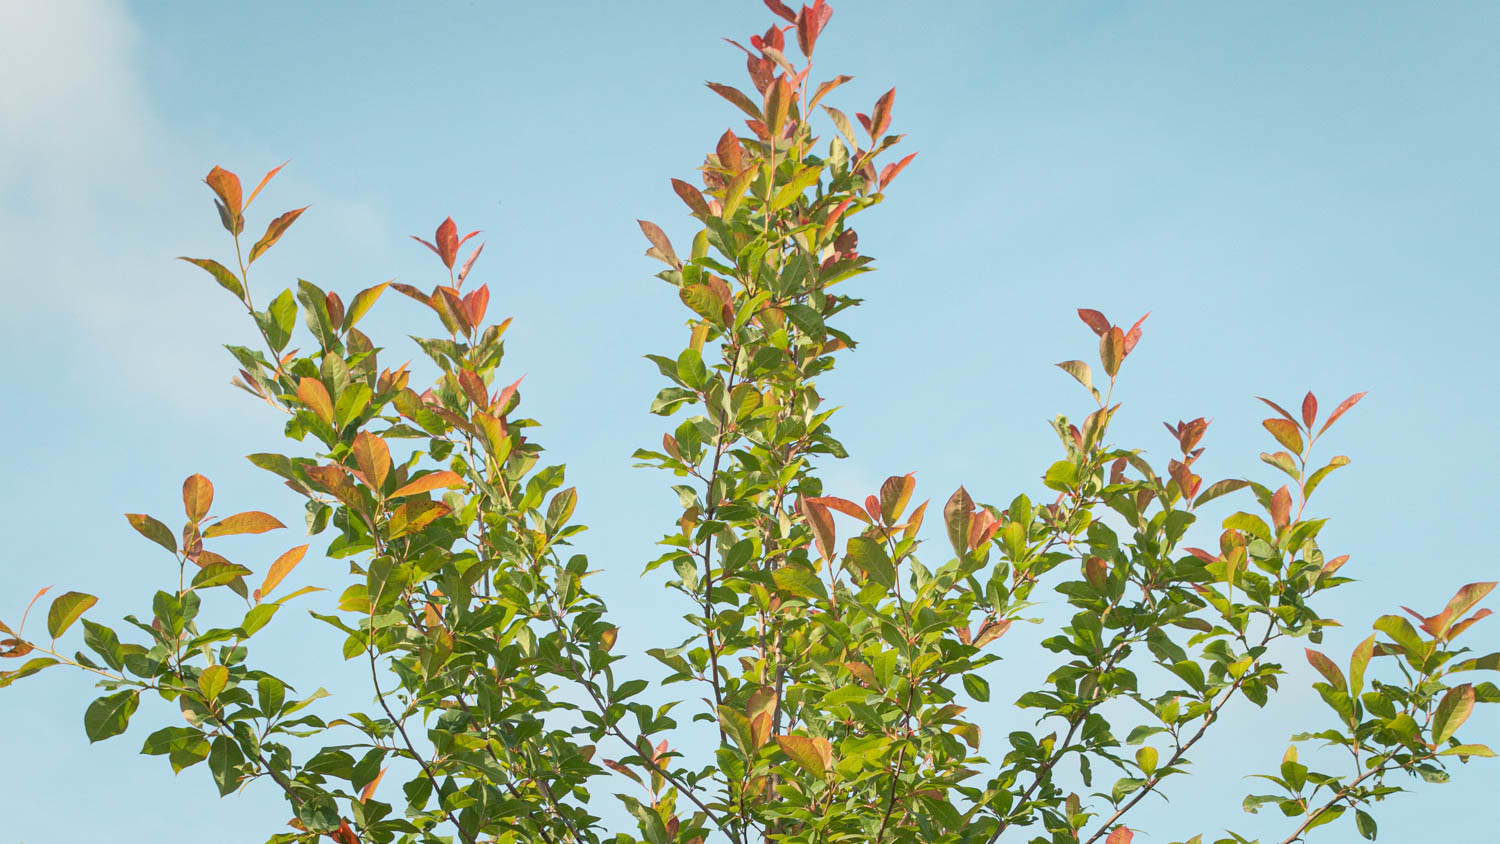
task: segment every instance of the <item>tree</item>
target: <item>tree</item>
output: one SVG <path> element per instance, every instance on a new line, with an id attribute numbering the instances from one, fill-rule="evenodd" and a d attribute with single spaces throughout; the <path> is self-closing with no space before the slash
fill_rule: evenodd
<path id="1" fill-rule="evenodd" d="M 591 792 L 611 770 L 642 788 L 622 798 L 643 841 L 1130 841 L 1129 811 L 1185 768 L 1191 751 L 1236 696 L 1264 706 L 1283 675 L 1278 639 L 1322 640 L 1316 595 L 1349 581 L 1316 544 L 1324 520 L 1306 511 L 1314 490 L 1348 459 L 1313 460 L 1314 443 L 1363 396 L 1357 393 L 1324 414 L 1310 393 L 1294 414 L 1275 403 L 1264 425 L 1280 449 L 1261 457 L 1289 479 L 1276 488 L 1242 478 L 1207 483 L 1193 471 L 1208 424 L 1203 418 L 1168 426 L 1182 453 L 1162 469 L 1108 440 L 1119 373 L 1144 332 L 1084 308 L 1078 315 L 1099 340 L 1098 363 L 1062 362 L 1093 402 L 1082 421 L 1055 420 L 1062 455 L 1042 476 L 1052 500 L 979 505 L 960 487 L 935 514 L 936 552 L 909 473 L 866 491 L 824 490 L 818 464 L 844 456 L 818 388 L 853 339 L 837 327 L 856 277 L 873 269 L 852 226 L 913 159 L 890 157 L 893 90 L 854 120 L 822 101 L 848 78 L 816 84 L 788 57 L 790 40 L 808 61 L 833 11 L 823 1 L 796 11 L 770 0 L 778 22 L 743 46 L 752 87 L 709 86 L 747 115 L 747 135 L 726 131 L 702 165 L 702 185 L 671 183 L 701 227 L 682 258 L 660 226 L 640 223 L 663 280 L 679 291 L 690 328 L 687 348 L 651 357 L 667 382 L 651 409 L 670 421 L 659 446 L 636 452 L 641 462 L 672 473 L 683 511 L 649 566 L 683 597 L 697 634 L 679 647 L 649 652 L 668 670 L 664 688 L 693 687 L 682 704 L 643 703 L 648 681 L 616 671 L 618 630 L 586 583 L 590 562 L 570 549 L 577 495 L 560 466 L 546 466 L 503 360 L 506 321 L 487 323 L 488 287 L 467 285 L 482 250 L 446 219 L 429 243 L 449 277 L 432 291 L 390 282 L 343 297 L 303 281 L 258 308 L 248 270 L 298 221 L 302 208 L 275 217 L 253 245 L 244 238 L 247 211 L 276 170 L 245 196 L 237 175 L 216 167 L 206 180 L 236 251 L 233 265 L 190 258 L 247 308 L 264 348 L 233 347 L 240 387 L 286 415 L 285 433 L 313 453 L 250 456 L 305 498 L 308 533 L 329 536 L 326 555 L 351 562 L 336 615 L 314 615 L 343 635 L 342 657 L 367 662 L 374 709 L 325 720 L 268 664 L 251 662 L 250 641 L 308 589 L 277 591 L 311 546 L 293 546 L 261 575 L 208 549 L 216 537 L 285 527 L 261 510 L 213 518 L 214 485 L 199 474 L 184 481 L 182 530 L 140 513 L 126 518 L 175 557 L 179 573 L 127 636 L 84 616 L 95 599 L 70 591 L 49 603 L 46 638 L 25 635 L 29 606 L 0 649 L 19 662 L 0 686 L 61 664 L 98 675 L 106 693 L 84 711 L 91 741 L 123 734 L 148 690 L 177 706 L 185 720 L 150 732 L 142 749 L 181 770 L 204 762 L 223 795 L 263 778 L 285 793 L 296 822 L 272 841 L 607 841 Z M 1348 813 L 1366 838 L 1376 834 L 1368 806 L 1396 791 L 1395 773 L 1443 779 L 1445 761 L 1493 754 L 1456 736 L 1476 703 L 1500 700 L 1494 683 L 1456 683 L 1455 673 L 1500 668 L 1500 654 L 1471 658 L 1453 640 L 1489 610 L 1473 610 L 1494 584 L 1469 584 L 1436 616 L 1384 616 L 1348 659 L 1305 649 L 1333 725 L 1298 737 L 1348 749 L 1347 773 L 1310 772 L 1292 748 L 1269 779 L 1279 793 L 1247 797 L 1248 810 L 1271 802 L 1289 816 L 1287 843 Z M 1014 704 L 1037 714 L 1037 729 L 983 738 L 959 699 L 989 704 L 992 690 L 976 671 L 998 658 L 1004 635 L 1040 589 L 1061 595 L 1078 613 L 1045 644 L 1060 660 L 1044 686 L 1022 691 Z M 419 393 L 357 326 L 389 287 L 430 307 L 446 335 L 416 341 L 433 365 L 434 385 Z M 1207 550 L 1186 545 L 1200 508 L 1231 493 L 1246 500 Z M 660 737 L 691 720 L 708 721 L 719 737 L 711 754 L 673 747 Z M 1123 779 L 1092 784 L 1100 762 L 1123 768 Z M 88 652 L 57 644 L 77 624 Z M 290 350 L 301 314 L 309 353 Z M 1138 718 L 1117 715 L 1116 701 L 1140 703 Z M 221 586 L 246 604 L 231 611 Z"/>

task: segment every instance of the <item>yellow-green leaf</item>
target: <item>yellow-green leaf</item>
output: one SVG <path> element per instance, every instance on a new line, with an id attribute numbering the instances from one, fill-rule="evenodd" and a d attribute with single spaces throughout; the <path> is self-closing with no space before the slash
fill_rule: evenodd
<path id="1" fill-rule="evenodd" d="M 51 605 L 48 615 L 48 633 L 54 639 L 62 635 L 88 609 L 96 604 L 98 600 L 94 596 L 78 592 L 68 592 L 56 598 Z"/>
<path id="2" fill-rule="evenodd" d="M 825 777 L 832 764 L 832 749 L 828 739 L 795 735 L 776 736 L 776 740 L 783 753 L 804 770 L 819 777 Z"/>

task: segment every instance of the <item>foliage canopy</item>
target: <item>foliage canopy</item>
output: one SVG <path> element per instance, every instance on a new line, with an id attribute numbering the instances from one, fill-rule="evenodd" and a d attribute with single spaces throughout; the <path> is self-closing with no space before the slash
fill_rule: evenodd
<path id="1" fill-rule="evenodd" d="M 325 554 L 350 565 L 334 614 L 311 614 L 341 634 L 341 658 L 367 663 L 374 708 L 325 719 L 322 690 L 297 692 L 273 663 L 252 660 L 251 640 L 315 586 L 284 590 L 311 544 L 292 546 L 260 574 L 209 549 L 219 537 L 284 529 L 277 516 L 254 510 L 216 517 L 214 484 L 196 473 L 184 482 L 181 529 L 147 514 L 126 515 L 132 527 L 174 557 L 179 576 L 119 631 L 85 616 L 97 599 L 69 591 L 47 605 L 44 634 L 25 631 L 40 592 L 13 628 L 0 623 L 1 687 L 61 664 L 97 675 L 105 694 L 86 706 L 83 725 L 91 742 L 123 734 L 140 707 L 162 722 L 141 747 L 178 770 L 203 764 L 224 796 L 262 778 L 284 791 L 295 818 L 269 841 L 477 842 L 1130 842 L 1129 811 L 1187 770 L 1192 750 L 1236 697 L 1264 706 L 1284 678 L 1277 640 L 1322 641 L 1321 593 L 1350 581 L 1317 541 L 1326 520 L 1308 509 L 1313 493 L 1348 457 L 1314 458 L 1314 446 L 1363 393 L 1324 410 L 1310 393 L 1293 412 L 1272 401 L 1264 426 L 1276 445 L 1260 458 L 1286 477 L 1275 487 L 1239 477 L 1208 483 L 1194 471 L 1208 423 L 1202 418 L 1167 425 L 1181 453 L 1162 468 L 1108 439 L 1120 371 L 1144 333 L 1086 308 L 1077 313 L 1098 340 L 1097 363 L 1061 362 L 1091 403 L 1080 422 L 1056 417 L 1060 456 L 1042 475 L 1049 499 L 978 504 L 961 487 L 930 513 L 907 473 L 867 491 L 824 490 L 819 463 L 844 457 L 819 386 L 854 340 L 838 326 L 858 276 L 873 269 L 852 226 L 914 158 L 891 156 L 894 88 L 853 120 L 825 101 L 850 77 L 810 82 L 810 57 L 833 12 L 824 0 L 797 10 L 766 0 L 779 21 L 744 45 L 751 88 L 708 85 L 745 115 L 747 133 L 726 130 L 703 161 L 700 184 L 670 183 L 701 227 L 681 254 L 658 225 L 640 222 L 650 250 L 687 311 L 686 347 L 648 356 L 666 383 L 650 405 L 666 430 L 635 458 L 670 475 L 682 511 L 646 568 L 680 596 L 695 634 L 677 647 L 646 651 L 693 695 L 661 706 L 645 702 L 649 681 L 623 672 L 607 607 L 586 585 L 592 563 L 571 549 L 577 493 L 560 465 L 544 465 L 519 386 L 502 368 L 507 320 L 487 322 L 489 287 L 468 284 L 482 250 L 448 218 L 428 242 L 448 277 L 430 290 L 390 281 L 344 297 L 303 280 L 257 308 L 249 271 L 306 209 L 279 214 L 251 244 L 245 216 L 278 167 L 245 196 L 238 176 L 217 166 L 205 179 L 235 250 L 233 265 L 191 257 L 252 316 L 261 347 L 227 346 L 240 366 L 235 384 L 285 415 L 285 433 L 304 453 L 249 455 L 305 499 L 307 534 L 328 537 Z M 1438 614 L 1384 615 L 1348 657 L 1304 649 L 1331 716 L 1295 742 L 1244 808 L 1275 807 L 1289 818 L 1285 844 L 1346 816 L 1366 839 L 1377 836 L 1371 806 L 1398 791 L 1398 773 L 1442 782 L 1449 762 L 1494 755 L 1459 736 L 1475 705 L 1500 700 L 1498 687 L 1458 675 L 1500 669 L 1500 654 L 1472 657 L 1455 639 L 1490 610 L 1475 608 L 1494 583 L 1465 585 Z M 994 690 L 977 671 L 1000 658 L 1008 629 L 1050 595 L 1077 611 L 1043 643 L 1057 665 L 1039 688 Z M 388 289 L 430 308 L 443 332 L 414 340 L 433 366 L 432 384 L 418 392 L 406 367 L 381 368 L 383 348 L 357 326 Z M 590 790 L 624 777 L 640 787 L 619 797 L 638 828 L 606 832 Z M 1030 710 L 1035 728 L 982 737 L 970 711 L 999 703 Z M 1241 502 L 1206 548 L 1185 545 L 1206 504 L 1232 494 Z M 1315 771 L 1298 761 L 1297 742 L 1341 747 L 1350 756 L 1341 770 Z M 711 748 L 673 747 L 664 737 L 686 721 L 706 721 L 719 740 Z M 83 651 L 58 641 L 81 632 Z"/>

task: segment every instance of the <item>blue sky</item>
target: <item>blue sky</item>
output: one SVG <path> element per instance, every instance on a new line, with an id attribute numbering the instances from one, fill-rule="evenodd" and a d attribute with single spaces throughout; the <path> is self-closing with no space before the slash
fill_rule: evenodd
<path id="1" fill-rule="evenodd" d="M 1329 551 L 1351 554 L 1355 583 L 1329 596 L 1326 613 L 1346 621 L 1327 644 L 1344 656 L 1376 616 L 1406 604 L 1435 612 L 1460 584 L 1498 575 L 1489 542 L 1500 459 L 1493 435 L 1497 259 L 1500 7 L 1485 3 L 946 3 L 931 13 L 885 0 L 842 0 L 819 46 L 816 75 L 855 74 L 838 101 L 859 110 L 896 84 L 895 125 L 920 154 L 877 210 L 860 217 L 861 247 L 881 269 L 856 281 L 868 301 L 843 324 L 862 344 L 823 385 L 851 459 L 827 469 L 829 491 L 858 499 L 890 474 L 917 471 L 919 495 L 943 499 L 961 482 L 985 502 L 1034 491 L 1056 448 L 1046 419 L 1087 412 L 1086 396 L 1051 363 L 1094 354 L 1095 342 L 1072 309 L 1094 306 L 1119 322 L 1153 312 L 1124 376 L 1116 440 L 1169 456 L 1162 420 L 1211 416 L 1203 474 L 1271 479 L 1257 394 L 1295 403 L 1309 387 L 1328 405 L 1359 389 L 1371 395 L 1328 435 L 1326 452 L 1354 458 L 1317 495 Z M 674 516 L 664 477 L 630 467 L 633 448 L 659 443 L 662 421 L 645 413 L 659 376 L 639 355 L 681 348 L 681 311 L 647 259 L 634 218 L 647 217 L 684 239 L 691 221 L 666 180 L 686 177 L 737 113 L 700 83 L 741 80 L 744 63 L 719 36 L 743 37 L 771 22 L 760 3 L 205 3 L 0 0 L 0 328 L 8 448 L 0 504 L 8 523 L 0 617 L 13 622 L 33 592 L 49 583 L 99 594 L 101 618 L 136 611 L 170 575 L 170 562 L 129 531 L 121 512 L 178 513 L 180 479 L 197 470 L 215 480 L 221 505 L 300 518 L 297 499 L 242 456 L 282 447 L 277 416 L 226 384 L 234 369 L 219 343 L 249 341 L 254 328 L 207 276 L 172 256 L 222 256 L 226 246 L 200 177 L 217 163 L 250 177 L 292 158 L 255 211 L 314 206 L 257 269 L 260 301 L 300 276 L 345 293 L 391 278 L 427 285 L 435 262 L 405 235 L 429 233 L 447 214 L 488 241 L 476 276 L 492 286 L 491 314 L 515 316 L 507 358 L 553 457 L 580 487 L 588 550 L 631 652 L 681 639 L 672 598 L 639 571 Z M 80 725 L 88 681 L 53 672 L 0 692 L 0 841 L 261 841 L 290 815 L 269 787 L 220 801 L 199 769 L 175 781 L 163 760 L 134 755 L 148 724 L 171 714 L 147 702 L 128 736 L 89 748 Z M 1265 711 L 1242 709 L 1201 746 L 1198 774 L 1134 819 L 1153 844 L 1229 827 L 1271 837 L 1285 821 L 1239 811 L 1248 773 L 1274 768 L 1289 732 L 1325 724 L 1298 650 L 1287 650 L 1291 687 Z M 1483 841 L 1474 810 L 1497 771 L 1483 764 L 1380 808 L 1381 840 Z M 1046 669 L 1028 649 L 1042 631 L 1016 628 L 1003 642 L 984 731 L 997 738 L 1019 720 L 1004 704 Z M 337 647 L 312 621 L 286 623 L 264 650 L 305 687 L 359 688 L 343 670 L 303 656 L 306 646 Z M 369 333 L 399 339 L 424 317 L 414 304 L 387 298 L 366 321 Z M 296 539 L 273 534 L 239 541 L 228 555 L 259 569 Z M 309 557 L 298 573 L 305 582 L 333 582 L 341 565 Z M 1500 742 L 1495 713 L 1480 710 L 1471 740 Z M 1494 651 L 1500 626 L 1485 621 L 1470 633 L 1473 647 Z M 1358 841 L 1343 820 L 1317 841 Z"/>

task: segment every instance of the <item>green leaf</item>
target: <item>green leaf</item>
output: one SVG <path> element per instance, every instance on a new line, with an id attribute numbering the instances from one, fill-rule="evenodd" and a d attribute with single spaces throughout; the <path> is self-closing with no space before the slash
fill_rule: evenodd
<path id="1" fill-rule="evenodd" d="M 183 740 L 189 740 L 202 736 L 201 731 L 188 727 L 168 727 L 157 730 L 147 737 L 140 752 L 143 755 L 165 755 L 172 751 L 172 745 Z"/>
<path id="2" fill-rule="evenodd" d="M 69 592 L 60 596 L 53 601 L 48 614 L 48 630 L 51 637 L 55 639 L 62 635 L 85 611 L 97 603 L 97 597 L 77 592 Z"/>
<path id="3" fill-rule="evenodd" d="M 207 271 L 218 283 L 222 287 L 232 293 L 238 298 L 243 301 L 245 297 L 244 289 L 238 277 L 232 272 L 214 260 L 179 257 L 178 259 L 191 263 Z"/>
<path id="4" fill-rule="evenodd" d="M 991 696 L 988 682 L 976 674 L 964 674 L 962 678 L 963 687 L 970 696 L 981 702 L 987 702 Z"/>
<path id="5" fill-rule="evenodd" d="M 126 518 L 134 529 L 147 538 L 157 543 L 175 554 L 177 550 L 177 546 L 173 533 L 166 525 L 150 516 L 143 514 L 126 514 Z"/>
<path id="6" fill-rule="evenodd" d="M 130 718 L 138 706 L 140 692 L 133 690 L 128 690 L 98 698 L 90 704 L 85 713 L 84 721 L 86 734 L 91 743 L 99 741 L 121 734 L 126 730 Z"/>
<path id="7" fill-rule="evenodd" d="M 814 340 L 821 341 L 826 335 L 826 327 L 822 316 L 817 310 L 805 304 L 794 304 L 785 307 L 784 311 L 789 320 L 804 334 Z"/>
<path id="8" fill-rule="evenodd" d="M 1192 506 L 1197 507 L 1217 498 L 1248 486 L 1248 481 L 1237 479 L 1225 479 L 1212 484 L 1200 492 Z"/>
<path id="9" fill-rule="evenodd" d="M 285 289 L 267 307 L 268 318 L 266 322 L 267 335 L 272 347 L 279 353 L 287 345 L 295 326 L 297 311 L 297 304 L 294 295 L 290 289 Z"/>
<path id="10" fill-rule="evenodd" d="M 237 579 L 254 573 L 249 569 L 240 565 L 228 562 L 210 563 L 198 571 L 194 576 L 191 582 L 191 589 L 205 589 L 228 584 Z"/>
<path id="11" fill-rule="evenodd" d="M 109 627 L 95 623 L 87 619 L 82 619 L 85 630 L 84 638 L 85 644 L 101 656 L 110 667 L 118 671 L 123 667 L 123 653 L 117 634 Z"/>
<path id="12" fill-rule="evenodd" d="M 1375 821 L 1368 813 L 1361 809 L 1356 809 L 1356 826 L 1359 833 L 1366 840 L 1376 840 L 1377 834 L 1377 826 Z"/>
<path id="13" fill-rule="evenodd" d="M 801 170 L 788 182 L 777 190 L 772 199 L 772 212 L 778 211 L 794 202 L 807 189 L 818 182 L 823 168 L 815 165 L 806 167 Z"/>
<path id="14" fill-rule="evenodd" d="M 773 579 L 778 590 L 800 598 L 819 598 L 827 601 L 828 595 L 825 586 L 812 571 L 797 565 L 788 565 L 776 570 L 773 574 Z"/>
<path id="15" fill-rule="evenodd" d="M 1450 688 L 1440 701 L 1433 715 L 1431 740 L 1433 744 L 1439 744 L 1449 739 L 1469 717 L 1475 704 L 1475 692 L 1471 683 Z"/>
<path id="16" fill-rule="evenodd" d="M 695 390 L 702 389 L 708 378 L 708 372 L 700 354 L 696 349 L 684 349 L 676 361 L 676 370 L 678 378 L 688 387 Z"/>
<path id="17" fill-rule="evenodd" d="M 862 535 L 848 539 L 847 550 L 849 561 L 877 583 L 889 589 L 894 588 L 896 577 L 895 569 L 884 548 L 874 540 Z"/>
<path id="18" fill-rule="evenodd" d="M 221 735 L 213 739 L 208 758 L 209 766 L 221 797 L 226 796 L 239 786 L 237 768 L 245 762 L 243 754 L 237 743 L 227 735 Z"/>

